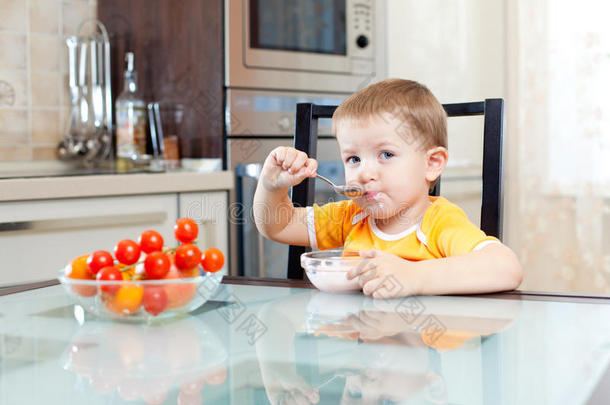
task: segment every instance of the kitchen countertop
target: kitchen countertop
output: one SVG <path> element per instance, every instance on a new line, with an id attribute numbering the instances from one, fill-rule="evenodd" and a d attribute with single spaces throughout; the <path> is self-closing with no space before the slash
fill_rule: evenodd
<path id="1" fill-rule="evenodd" d="M 0 164 L 0 201 L 16 201 L 84 197 L 147 194 L 179 192 L 194 192 L 233 189 L 233 172 L 220 170 L 220 159 L 200 159 L 198 160 L 184 160 L 182 168 L 172 169 L 155 169 L 141 168 L 125 172 L 119 172 L 114 167 L 96 168 L 90 169 L 55 161 L 41 162 L 13 162 Z"/>

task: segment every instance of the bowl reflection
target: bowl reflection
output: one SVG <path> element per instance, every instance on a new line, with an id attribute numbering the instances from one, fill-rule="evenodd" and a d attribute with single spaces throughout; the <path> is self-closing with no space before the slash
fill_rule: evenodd
<path id="1" fill-rule="evenodd" d="M 133 324 L 96 322 L 86 323 L 79 329 L 66 349 L 62 358 L 64 368 L 87 380 L 95 391 L 102 394 L 115 392 L 126 401 L 144 400 L 148 404 L 163 403 L 170 389 L 176 387 L 181 397 L 199 397 L 205 384 L 218 385 L 225 381 L 227 374 L 227 352 L 219 337 L 203 322 L 197 318 L 188 316 L 178 321 L 153 327 Z"/>

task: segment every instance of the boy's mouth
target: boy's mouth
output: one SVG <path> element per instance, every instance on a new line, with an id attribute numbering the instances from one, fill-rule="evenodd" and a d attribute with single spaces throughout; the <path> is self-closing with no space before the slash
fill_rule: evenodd
<path id="1" fill-rule="evenodd" d="M 368 200 L 376 200 L 380 194 L 378 191 L 367 191 L 366 193 L 365 191 L 364 197 Z"/>

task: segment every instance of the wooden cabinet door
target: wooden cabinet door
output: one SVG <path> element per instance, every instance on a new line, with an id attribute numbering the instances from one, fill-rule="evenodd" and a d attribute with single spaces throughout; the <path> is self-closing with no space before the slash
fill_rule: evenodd
<path id="1" fill-rule="evenodd" d="M 223 0 L 104 0 L 97 3 L 98 18 L 107 26 L 111 42 L 112 88 L 114 100 L 123 88 L 123 73 L 125 69 L 125 52 L 133 52 L 135 57 L 135 68 L 138 73 L 138 84 L 142 94 L 147 102 L 157 101 L 169 107 L 180 103 L 183 107 L 182 121 L 177 129 L 182 157 L 221 157 L 223 153 L 224 102 L 223 97 Z"/>

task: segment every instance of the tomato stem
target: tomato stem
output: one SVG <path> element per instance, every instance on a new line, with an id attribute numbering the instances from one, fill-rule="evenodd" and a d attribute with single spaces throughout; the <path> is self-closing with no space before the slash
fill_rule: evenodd
<path id="1" fill-rule="evenodd" d="M 139 260 L 137 262 L 119 269 L 122 273 L 129 270 L 133 268 L 139 264 L 143 264 L 145 260 Z M 162 253 L 171 253 L 175 252 L 178 247 L 178 246 L 174 247 L 170 247 L 164 248 L 162 249 Z"/>
<path id="2" fill-rule="evenodd" d="M 132 264 L 119 269 L 122 273 L 129 270 L 140 264 L 144 263 L 144 260 L 140 260 L 135 263 Z M 161 250 L 162 253 L 174 253 L 182 244 L 181 245 L 173 247 L 166 247 Z M 192 244 L 197 245 L 197 240 L 193 240 L 193 241 L 189 243 Z"/>

